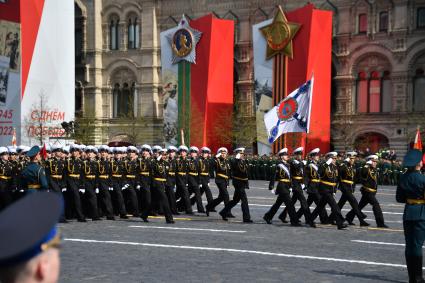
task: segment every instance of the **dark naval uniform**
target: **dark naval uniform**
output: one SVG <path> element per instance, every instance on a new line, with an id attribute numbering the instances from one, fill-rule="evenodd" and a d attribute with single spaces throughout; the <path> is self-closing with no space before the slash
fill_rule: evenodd
<path id="1" fill-rule="evenodd" d="M 422 156 L 421 152 L 417 150 L 410 150 L 407 154 L 404 161 L 404 165 L 409 166 L 407 172 L 401 175 L 399 183 L 397 187 L 396 196 L 396 200 L 401 203 L 406 203 L 403 216 L 403 223 L 405 239 L 405 253 L 406 261 L 409 277 L 409 282 L 424 282 L 422 276 L 422 265 L 423 257 L 422 248 L 425 238 L 425 176 L 413 167 L 419 163 Z"/>
<path id="2" fill-rule="evenodd" d="M 236 159 L 231 163 L 232 175 L 232 179 L 233 185 L 235 189 L 233 199 L 228 202 L 220 213 L 224 220 L 226 220 L 229 213 L 231 213 L 231 209 L 235 206 L 241 201 L 241 205 L 243 216 L 243 221 L 248 223 L 252 222 L 250 215 L 248 201 L 245 189 L 249 189 L 248 172 L 248 164 L 246 160 L 240 159 Z"/>
<path id="3" fill-rule="evenodd" d="M 66 193 L 70 204 L 70 208 L 72 207 L 77 217 L 78 221 L 86 221 L 82 210 L 81 198 L 79 193 L 80 189 L 83 189 L 83 185 L 82 178 L 84 173 L 83 162 L 80 158 L 70 157 L 67 161 L 66 173 L 67 189 Z M 71 217 L 71 214 L 66 216 Z"/>
<path id="4" fill-rule="evenodd" d="M 151 166 L 152 185 L 152 189 L 154 193 L 157 197 L 160 208 L 163 212 L 167 223 L 174 223 L 172 213 L 170 209 L 167 196 L 165 192 L 165 185 L 167 181 L 167 162 L 164 160 L 159 160 L 153 159 Z"/>
<path id="5" fill-rule="evenodd" d="M 65 160 L 57 158 L 58 157 L 54 157 L 47 160 L 46 165 L 46 173 L 49 183 L 49 187 L 51 191 L 58 193 L 62 193 L 62 189 L 66 188 L 65 171 L 66 165 Z"/>
<path id="6" fill-rule="evenodd" d="M 12 162 L 1 159 L 0 162 L 0 211 L 7 206 L 13 202 L 13 192 L 17 187 L 17 175 L 16 168 Z"/>
<path id="7" fill-rule="evenodd" d="M 203 205 L 199 186 L 200 184 L 200 169 L 199 162 L 198 158 L 189 158 L 188 161 L 188 186 L 189 192 L 190 194 L 194 193 L 194 202 L 196 202 L 197 208 L 198 213 L 205 213 L 205 210 Z"/>
<path id="8" fill-rule="evenodd" d="M 167 181 L 165 185 L 165 189 L 171 211 L 173 214 L 177 215 L 179 214 L 177 210 L 176 201 L 175 191 L 176 181 L 176 170 L 177 166 L 175 158 L 173 159 L 169 159 L 167 162 L 168 169 L 167 172 Z"/>
<path id="9" fill-rule="evenodd" d="M 111 165 L 108 159 L 102 157 L 98 161 L 98 167 L 97 165 L 98 171 L 97 173 L 98 177 L 99 201 L 102 211 L 106 214 L 107 219 L 112 220 L 114 219 L 114 216 L 110 191 L 111 186 L 112 188 L 111 179 Z"/>
<path id="10" fill-rule="evenodd" d="M 268 223 L 271 224 L 271 221 L 278 210 L 283 203 L 285 203 L 290 219 L 292 225 L 298 226 L 298 218 L 290 195 L 291 181 L 289 163 L 281 160 L 276 167 L 274 175 L 270 181 L 269 186 L 269 190 L 272 190 L 274 187 L 274 183 L 277 182 L 277 186 L 275 192 L 276 195 L 278 196 L 275 202 L 268 212 L 264 215 L 263 219 Z"/>
<path id="11" fill-rule="evenodd" d="M 229 179 L 231 175 L 231 168 L 228 160 L 223 158 L 221 156 L 215 159 L 215 164 L 214 164 L 216 179 L 215 177 L 215 182 L 218 188 L 219 193 L 217 198 L 213 199 L 213 201 L 206 206 L 207 212 L 209 211 L 214 212 L 216 206 L 222 202 L 226 205 L 229 201 L 229 194 L 227 188 L 229 183 Z"/>
<path id="12" fill-rule="evenodd" d="M 138 159 L 130 160 L 124 160 L 125 174 L 125 184 L 123 188 L 124 192 L 124 196 L 126 200 L 126 202 L 130 204 L 132 211 L 133 216 L 140 216 L 138 199 L 136 190 L 141 187 L 140 186 L 137 174 L 140 170 L 138 167 Z"/>
<path id="13" fill-rule="evenodd" d="M 201 195 L 205 193 L 207 201 L 207 204 L 212 202 L 213 199 L 211 191 L 209 187 L 210 175 L 209 177 L 210 167 L 210 162 L 209 158 L 206 159 L 202 157 L 199 158 L 200 178 L 200 186 L 201 184 L 200 191 Z"/>
<path id="14" fill-rule="evenodd" d="M 111 172 L 111 180 L 112 192 L 112 196 L 114 211 L 119 214 L 121 218 L 126 219 L 127 217 L 128 219 L 122 190 L 125 185 L 125 167 L 124 161 L 114 158 L 110 160 Z"/>
<path id="15" fill-rule="evenodd" d="M 188 162 L 187 158 L 178 158 L 176 162 L 176 187 L 177 185 L 176 194 L 176 199 L 181 198 L 178 202 L 178 208 L 182 210 L 185 210 L 187 214 L 193 214 L 192 205 L 191 207 L 189 192 L 187 186 L 188 182 L 188 178 L 187 174 L 188 170 Z"/>
<path id="16" fill-rule="evenodd" d="M 360 173 L 361 185 L 362 183 L 361 192 L 362 196 L 359 205 L 359 209 L 361 210 L 368 204 L 372 205 L 373 211 L 375 218 L 377 226 L 386 228 L 387 227 L 384 222 L 383 214 L 379 203 L 376 197 L 377 189 L 378 185 L 377 178 L 377 170 L 371 166 L 367 164 L 361 169 Z M 347 214 L 346 219 L 349 223 L 353 221 L 355 214 L 353 209 Z"/>
<path id="17" fill-rule="evenodd" d="M 151 189 L 151 184 L 152 180 L 150 175 L 151 167 L 151 160 L 147 158 L 143 157 L 138 159 L 139 165 L 139 177 L 140 187 L 139 200 L 141 211 L 141 218 L 145 220 L 148 218 L 151 207 L 152 198 Z"/>
<path id="18" fill-rule="evenodd" d="M 98 162 L 94 159 L 87 159 L 89 160 L 84 160 L 83 165 L 83 176 L 84 196 L 87 206 L 88 215 L 89 214 L 93 220 L 99 220 L 98 211 L 96 191 L 98 188 L 98 182 L 99 166 Z"/>

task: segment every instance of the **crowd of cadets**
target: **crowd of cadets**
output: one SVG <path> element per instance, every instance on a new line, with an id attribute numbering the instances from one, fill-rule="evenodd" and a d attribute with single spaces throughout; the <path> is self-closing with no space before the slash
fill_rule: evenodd
<path id="1" fill-rule="evenodd" d="M 368 204 L 372 205 L 378 227 L 386 227 L 379 203 L 375 197 L 379 183 L 386 184 L 396 183 L 402 170 L 396 161 L 373 155 L 360 159 L 355 152 L 348 152 L 342 156 L 333 151 L 323 156 L 318 148 L 304 154 L 303 148 L 296 148 L 290 157 L 286 147 L 268 160 L 245 156 L 245 148 L 236 148 L 230 157 L 226 148 L 222 147 L 214 155 L 208 147 L 201 148 L 181 146 L 178 148 L 171 146 L 166 149 L 159 146 L 144 145 L 139 148 L 132 146 L 127 147 L 87 146 L 75 144 L 63 147 L 57 146 L 47 147 L 47 156 L 42 162 L 47 179 L 47 184 L 41 184 L 39 189 L 52 191 L 63 195 L 65 202 L 65 213 L 62 222 L 72 218 L 84 223 L 88 217 L 95 221 L 105 217 L 109 220 L 114 220 L 118 216 L 125 219 L 130 216 L 139 217 L 148 223 L 148 216 L 163 214 L 167 223 L 174 223 L 173 216 L 181 213 L 194 214 L 192 206 L 196 205 L 197 213 L 205 213 L 208 217 L 211 212 L 216 212 L 215 207 L 223 201 L 224 207 L 219 213 L 224 221 L 233 216 L 230 210 L 240 202 L 243 214 L 243 222 L 252 223 L 249 211 L 248 201 L 245 189 L 249 189 L 249 179 L 261 179 L 269 181 L 269 187 L 277 196 L 276 202 L 262 218 L 270 225 L 274 216 L 283 202 L 287 206 L 278 218 L 286 224 L 287 213 L 292 226 L 299 226 L 302 215 L 306 223 L 315 228 L 315 220 L 318 216 L 321 223 L 336 224 L 339 229 L 347 228 L 345 223 L 353 225 L 354 216 L 358 218 L 362 226 L 370 225 L 364 220 L 367 216 L 360 211 Z M 28 187 L 23 184 L 20 172 L 25 168 L 28 162 L 26 155 L 29 147 L 21 146 L 17 148 L 9 147 L 0 147 L 0 210 L 26 193 Z M 215 178 L 219 193 L 214 199 L 209 186 L 210 178 Z M 361 184 L 361 198 L 359 202 L 354 196 L 355 184 Z M 344 218 L 341 213 L 341 209 L 348 202 L 352 209 Z M 230 200 L 228 188 L 231 179 L 234 189 L 233 199 Z M 342 192 L 341 198 L 336 203 L 335 196 L 337 188 Z M 202 199 L 204 193 L 208 204 L 204 207 Z M 326 205 L 330 206 L 332 214 L 327 215 Z M 301 208 L 296 212 L 295 205 L 298 201 Z M 316 207 L 312 212 L 309 207 L 314 202 Z"/>

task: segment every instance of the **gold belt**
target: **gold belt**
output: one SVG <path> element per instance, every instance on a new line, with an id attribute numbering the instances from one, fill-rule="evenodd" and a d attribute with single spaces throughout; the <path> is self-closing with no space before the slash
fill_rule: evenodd
<path id="1" fill-rule="evenodd" d="M 208 176 L 210 174 L 206 173 L 199 173 L 204 176 Z"/>
<path id="2" fill-rule="evenodd" d="M 104 179 L 108 179 L 109 177 L 109 175 L 99 175 L 99 178 Z"/>
<path id="3" fill-rule="evenodd" d="M 67 176 L 74 178 L 80 178 L 80 174 L 70 174 Z"/>
<path id="4" fill-rule="evenodd" d="M 342 179 L 341 182 L 346 183 L 351 185 L 355 183 L 354 182 L 349 180 Z"/>
<path id="5" fill-rule="evenodd" d="M 96 176 L 94 175 L 86 175 L 84 176 L 88 179 L 95 179 Z"/>
<path id="6" fill-rule="evenodd" d="M 291 178 L 294 178 L 292 179 L 299 180 L 303 180 L 303 177 L 295 176 Z"/>
<path id="7" fill-rule="evenodd" d="M 407 204 L 414 205 L 420 205 L 425 204 L 425 199 L 407 199 L 406 202 Z"/>
<path id="8" fill-rule="evenodd" d="M 320 179 L 311 179 L 310 182 L 319 183 L 320 181 Z"/>
<path id="9" fill-rule="evenodd" d="M 226 179 L 230 178 L 226 175 L 222 174 L 218 174 L 216 175 L 225 179 Z"/>
<path id="10" fill-rule="evenodd" d="M 368 192 L 374 193 L 378 192 L 376 191 L 378 190 L 367 187 L 363 186 L 362 188 Z"/>
<path id="11" fill-rule="evenodd" d="M 140 172 L 141 175 L 145 176 L 149 176 L 151 174 L 148 172 Z"/>
<path id="12" fill-rule="evenodd" d="M 193 176 L 198 176 L 198 173 L 190 172 L 188 173 Z"/>
<path id="13" fill-rule="evenodd" d="M 291 179 L 280 179 L 277 181 L 282 182 L 288 182 L 289 184 L 290 180 Z"/>
<path id="14" fill-rule="evenodd" d="M 234 176 L 233 177 L 234 179 L 243 181 L 247 181 L 249 179 L 247 178 L 242 178 Z"/>
<path id="15" fill-rule="evenodd" d="M 7 176 L 0 176 L 1 180 L 2 179 L 8 180 L 12 178 L 8 176 Z"/>
<path id="16" fill-rule="evenodd" d="M 114 174 L 111 176 L 114 177 L 118 178 L 122 177 L 122 175 Z"/>
<path id="17" fill-rule="evenodd" d="M 126 177 L 131 179 L 135 179 L 137 177 L 134 175 L 126 175 Z"/>
<path id="18" fill-rule="evenodd" d="M 179 175 L 186 175 L 186 172 L 178 172 Z"/>
<path id="19" fill-rule="evenodd" d="M 329 182 L 325 181 L 321 181 L 321 183 L 327 185 L 332 186 L 336 186 L 336 183 Z"/>
<path id="20" fill-rule="evenodd" d="M 168 175 L 175 176 L 175 172 L 169 172 Z"/>
<path id="21" fill-rule="evenodd" d="M 166 180 L 167 179 L 161 178 L 154 178 L 155 181 L 165 182 Z"/>
<path id="22" fill-rule="evenodd" d="M 62 175 L 51 175 L 52 178 L 57 179 L 62 179 Z"/>
<path id="23" fill-rule="evenodd" d="M 39 184 L 30 184 L 26 187 L 28 187 L 28 189 L 37 189 L 41 188 L 41 185 Z"/>

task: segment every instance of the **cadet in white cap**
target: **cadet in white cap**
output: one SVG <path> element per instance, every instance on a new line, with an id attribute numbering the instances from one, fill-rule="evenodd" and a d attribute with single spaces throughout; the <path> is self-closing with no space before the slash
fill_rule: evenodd
<path id="1" fill-rule="evenodd" d="M 362 196 L 359 202 L 359 209 L 362 210 L 368 203 L 372 206 L 374 214 L 377 227 L 384 228 L 388 228 L 384 221 L 382 210 L 378 201 L 376 198 L 377 188 L 378 190 L 377 175 L 377 164 L 379 157 L 376 155 L 371 155 L 366 158 L 367 163 L 360 171 L 360 178 L 362 186 L 361 191 Z M 352 210 L 347 214 L 346 218 L 348 222 L 352 222 L 356 213 Z"/>
<path id="2" fill-rule="evenodd" d="M 188 185 L 189 193 L 194 194 L 194 196 L 191 201 L 191 205 L 193 205 L 196 201 L 197 209 L 198 213 L 205 213 L 205 210 L 202 201 L 199 185 L 200 185 L 199 180 L 199 176 L 200 168 L 198 159 L 198 155 L 199 149 L 195 146 L 191 146 L 189 150 L 190 154 L 190 158 L 188 158 Z"/>
<path id="3" fill-rule="evenodd" d="M 219 213 L 223 220 L 227 221 L 228 215 L 233 207 L 241 201 L 241 205 L 243 216 L 243 223 L 254 223 L 251 219 L 250 214 L 247 196 L 245 190 L 249 189 L 248 172 L 248 164 L 245 158 L 244 154 L 245 148 L 242 147 L 235 150 L 236 156 L 234 161 L 231 165 L 233 185 L 235 189 L 234 195 L 232 200 L 228 202 L 225 206 Z"/>
<path id="4" fill-rule="evenodd" d="M 167 150 L 168 154 L 168 161 L 167 159 L 169 169 L 168 172 L 167 177 L 167 181 L 165 187 L 165 189 L 167 196 L 170 208 L 173 215 L 179 215 L 179 212 L 177 211 L 176 200 L 175 192 L 176 188 L 176 173 L 177 167 L 176 154 L 178 150 L 175 146 L 169 146 Z"/>
<path id="5" fill-rule="evenodd" d="M 82 204 L 80 195 L 80 191 L 82 194 L 84 190 L 83 187 L 82 176 L 84 168 L 83 162 L 80 158 L 79 145 L 75 144 L 70 145 L 71 157 L 66 161 L 67 167 L 67 174 L 66 179 L 67 183 L 66 188 L 66 194 L 68 198 L 70 205 L 69 207 L 73 207 L 74 211 L 72 212 L 68 212 L 67 215 L 76 214 L 78 222 L 86 222 L 85 217 L 82 210 Z"/>
<path id="6" fill-rule="evenodd" d="M 110 180 L 111 172 L 111 167 L 109 159 L 109 151 L 108 153 L 109 147 L 106 145 L 101 145 L 98 150 L 100 154 L 100 156 L 97 161 L 98 161 L 98 167 L 96 173 L 98 177 L 98 194 L 97 194 L 102 210 L 106 216 L 107 220 L 115 220 L 115 215 L 114 217 L 111 195 L 110 191 L 111 183 L 111 178 Z"/>
<path id="7" fill-rule="evenodd" d="M 152 201 L 151 186 L 152 181 L 151 170 L 151 166 L 154 159 L 150 157 L 151 146 L 144 144 L 141 148 L 142 153 L 140 158 L 138 159 L 139 169 L 140 190 L 138 190 L 139 201 L 141 209 L 141 217 L 144 222 L 148 222 L 148 217 L 151 210 Z"/>
<path id="8" fill-rule="evenodd" d="M 187 187 L 188 177 L 187 175 L 188 171 L 188 161 L 187 157 L 188 149 L 186 146 L 182 145 L 178 147 L 179 157 L 176 163 L 177 168 L 176 173 L 176 199 L 181 199 L 177 203 L 177 208 L 181 211 L 185 210 L 186 214 L 192 215 L 194 214 L 192 208 L 190 201 L 190 195 Z"/>
<path id="9" fill-rule="evenodd" d="M 267 211 L 263 217 L 267 224 L 272 224 L 272 220 L 274 216 L 277 212 L 283 202 L 287 208 L 292 226 L 301 226 L 298 222 L 298 218 L 296 214 L 295 208 L 292 202 L 290 194 L 291 185 L 290 166 L 288 162 L 289 158 L 287 148 L 283 148 L 277 153 L 280 159 L 277 165 L 274 175 L 270 181 L 269 186 L 269 190 L 274 190 L 274 183 L 278 182 L 275 192 L 278 196 L 275 202 L 268 212 Z"/>
<path id="10" fill-rule="evenodd" d="M 202 147 L 201 150 L 201 155 L 198 159 L 199 163 L 200 186 L 200 190 L 201 196 L 205 193 L 207 200 L 207 205 L 211 203 L 213 199 L 211 191 L 209 187 L 210 175 L 210 164 L 209 155 L 212 151 L 207 147 Z M 210 211 L 206 210 L 207 216 L 209 216 L 209 212 Z M 194 199 L 192 196 L 191 202 L 194 203 Z"/>
<path id="11" fill-rule="evenodd" d="M 336 164 L 337 154 L 336 152 L 330 152 L 326 154 L 327 161 L 319 166 L 319 172 L 320 180 L 319 193 L 321 194 L 321 198 L 319 203 L 315 209 L 312 214 L 312 222 L 316 218 L 321 210 L 323 210 L 327 203 L 330 207 L 335 219 L 337 226 L 338 230 L 344 229 L 348 226 L 344 223 L 344 219 L 341 214 L 341 212 L 334 198 L 334 194 L 336 193 L 336 188 L 338 181 L 338 169 Z"/>

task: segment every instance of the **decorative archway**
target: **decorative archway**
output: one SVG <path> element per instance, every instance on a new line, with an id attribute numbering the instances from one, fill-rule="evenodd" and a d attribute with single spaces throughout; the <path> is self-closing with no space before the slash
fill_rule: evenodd
<path id="1" fill-rule="evenodd" d="M 359 135 L 355 138 L 354 145 L 354 146 L 357 150 L 365 152 L 368 151 L 372 152 L 376 152 L 383 148 L 389 148 L 389 139 L 384 135 L 380 133 L 374 132 L 367 132 L 369 133 L 364 133 Z"/>

